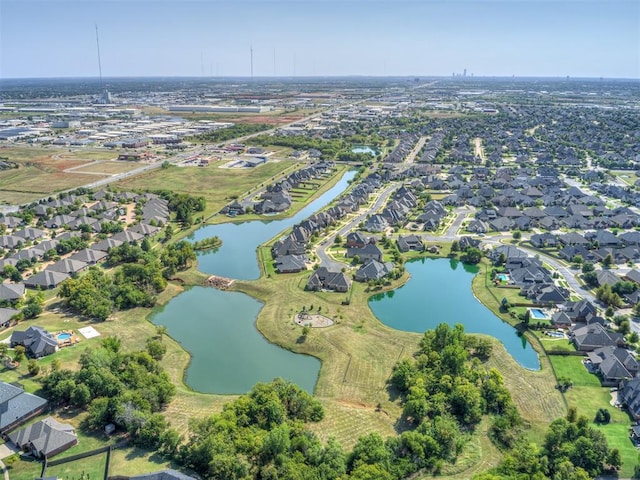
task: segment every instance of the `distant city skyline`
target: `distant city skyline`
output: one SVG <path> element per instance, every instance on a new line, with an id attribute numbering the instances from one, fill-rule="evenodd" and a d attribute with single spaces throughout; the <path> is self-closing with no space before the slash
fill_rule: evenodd
<path id="1" fill-rule="evenodd" d="M 640 78 L 640 1 L 617 0 L 473 0 L 426 1 L 306 0 L 290 1 L 270 0 L 202 1 L 154 0 L 98 0 L 68 1 L 0 0 L 0 78 L 65 77 L 99 77 L 94 25 L 99 27 L 102 73 L 106 77 L 143 76 L 254 76 L 450 76 L 454 74 L 473 76 L 508 76 Z"/>

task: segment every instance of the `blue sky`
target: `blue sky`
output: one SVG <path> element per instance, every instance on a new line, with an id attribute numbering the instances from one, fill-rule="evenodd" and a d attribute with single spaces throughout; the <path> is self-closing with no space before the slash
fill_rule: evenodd
<path id="1" fill-rule="evenodd" d="M 255 76 L 328 75 L 447 75 L 465 70 L 478 76 L 551 76 L 640 78 L 640 1 L 610 0 L 448 0 L 444 1 L 306 0 L 287 1 L 275 0 L 193 1 L 167 0 L 98 0 L 66 1 L 0 0 L 0 78 L 94 76 L 98 74 L 94 24 L 99 26 L 103 76 L 250 76 L 250 50 L 253 46 L 253 63 Z"/>

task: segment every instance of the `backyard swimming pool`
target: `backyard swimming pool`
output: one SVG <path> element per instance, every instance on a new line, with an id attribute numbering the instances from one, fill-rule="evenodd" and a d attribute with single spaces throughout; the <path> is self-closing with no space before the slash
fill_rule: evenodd
<path id="1" fill-rule="evenodd" d="M 531 316 L 533 319 L 540 320 L 544 320 L 549 319 L 543 310 L 534 308 L 535 309 L 530 309 Z"/>

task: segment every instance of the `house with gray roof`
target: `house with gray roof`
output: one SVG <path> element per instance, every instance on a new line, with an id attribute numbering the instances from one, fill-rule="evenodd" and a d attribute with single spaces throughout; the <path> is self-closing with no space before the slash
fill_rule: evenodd
<path id="1" fill-rule="evenodd" d="M 416 251 L 424 251 L 424 245 L 420 237 L 416 235 L 409 235 L 404 237 L 400 235 L 397 241 L 398 248 L 401 252 Z"/>
<path id="2" fill-rule="evenodd" d="M 19 299 L 23 297 L 25 293 L 25 285 L 22 283 L 0 283 L 0 300 L 15 300 Z"/>
<path id="3" fill-rule="evenodd" d="M 601 379 L 603 386 L 609 386 L 618 385 L 621 380 L 636 377 L 640 370 L 640 366 L 633 355 L 627 349 L 611 345 L 610 346 L 602 347 L 588 353 L 589 360 Z"/>
<path id="4" fill-rule="evenodd" d="M 38 240 L 44 236 L 44 231 L 36 228 L 31 227 L 27 227 L 19 231 L 14 232 L 13 235 L 20 238 L 24 240 Z"/>
<path id="5" fill-rule="evenodd" d="M 24 392 L 23 388 L 4 382 L 0 382 L 0 433 L 4 433 L 27 421 L 31 418 L 41 413 L 47 405 L 47 401 L 44 399 L 32 394 Z"/>
<path id="6" fill-rule="evenodd" d="M 143 239 L 144 235 L 134 232 L 129 229 L 115 234 L 110 237 L 113 240 L 131 243 L 139 241 Z"/>
<path id="7" fill-rule="evenodd" d="M 51 271 L 52 270 L 44 270 L 30 277 L 23 281 L 24 285 L 31 288 L 36 288 L 49 289 L 57 287 L 62 282 L 70 277 L 67 273 Z"/>
<path id="8" fill-rule="evenodd" d="M 49 458 L 73 446 L 79 442 L 73 426 L 59 422 L 52 417 L 48 417 L 9 434 L 8 437 L 19 449 L 28 450 L 35 456 L 41 458 Z"/>
<path id="9" fill-rule="evenodd" d="M 171 469 L 166 469 L 161 471 L 144 474 L 131 477 L 124 477 L 128 480 L 196 480 L 196 478 L 184 474 L 178 471 Z"/>
<path id="10" fill-rule="evenodd" d="M 56 339 L 53 335 L 43 328 L 38 326 L 30 326 L 24 331 L 14 331 L 10 338 L 10 345 L 12 348 L 18 345 L 25 347 L 26 353 L 34 358 L 38 358 L 55 353 L 58 349 L 58 343 Z"/>
<path id="11" fill-rule="evenodd" d="M 106 239 L 102 240 L 91 245 L 90 248 L 94 250 L 97 250 L 106 252 L 110 249 L 114 247 L 118 247 L 125 242 L 111 238 Z"/>
<path id="12" fill-rule="evenodd" d="M 157 226 L 155 226 L 145 223 L 139 223 L 134 225 L 127 230 L 132 232 L 146 236 L 152 236 L 156 234 L 161 228 Z"/>
<path id="13" fill-rule="evenodd" d="M 362 262 L 363 262 L 369 259 L 374 259 L 378 261 L 382 261 L 382 256 L 383 254 L 379 247 L 371 243 L 367 243 L 364 247 L 360 248 L 347 248 L 346 255 L 347 258 L 353 258 L 356 256 L 358 256 Z"/>
<path id="14" fill-rule="evenodd" d="M 602 347 L 611 346 L 624 346 L 625 342 L 622 334 L 615 332 L 611 332 L 607 330 L 599 323 L 592 323 L 584 326 L 577 326 L 572 329 L 570 339 L 579 351 L 592 351 Z"/>
<path id="15" fill-rule="evenodd" d="M 62 272 L 71 275 L 79 272 L 87 268 L 88 264 L 86 262 L 69 258 L 58 261 L 46 267 L 45 271 Z"/>
<path id="16" fill-rule="evenodd" d="M 618 282 L 622 279 L 609 270 L 598 270 L 596 273 L 597 281 L 599 286 L 607 284 L 611 286 L 615 285 Z"/>
<path id="17" fill-rule="evenodd" d="M 306 255 L 285 255 L 275 258 L 275 268 L 278 273 L 295 273 L 300 272 L 306 269 L 306 263 L 307 259 Z"/>
<path id="18" fill-rule="evenodd" d="M 324 267 L 320 267 L 312 273 L 307 282 L 305 289 L 314 291 L 325 290 L 330 290 L 340 292 L 347 292 L 350 287 L 350 281 L 343 272 L 337 271 L 331 271 Z"/>
<path id="19" fill-rule="evenodd" d="M 385 262 L 383 263 L 373 259 L 369 259 L 356 272 L 354 277 L 356 281 L 365 282 L 372 280 L 377 280 L 383 278 L 393 271 L 395 265 L 391 262 Z"/>
<path id="20" fill-rule="evenodd" d="M 621 382 L 622 387 L 619 396 L 619 400 L 633 418 L 636 420 L 640 419 L 640 376 L 632 379 Z"/>
<path id="21" fill-rule="evenodd" d="M 15 315 L 19 313 L 19 311 L 15 309 L 11 308 L 0 308 L 0 328 L 6 328 L 10 326 L 12 319 Z"/>
<path id="22" fill-rule="evenodd" d="M 91 265 L 95 265 L 104 259 L 109 255 L 105 252 L 100 250 L 96 250 L 91 248 L 86 248 L 75 253 L 69 257 L 69 260 L 80 261 L 86 264 Z"/>

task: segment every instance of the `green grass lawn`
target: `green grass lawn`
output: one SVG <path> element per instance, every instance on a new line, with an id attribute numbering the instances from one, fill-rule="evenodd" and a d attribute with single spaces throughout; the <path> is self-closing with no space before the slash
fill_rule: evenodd
<path id="1" fill-rule="evenodd" d="M 84 473 L 84 478 L 100 480 L 104 475 L 107 458 L 107 452 L 54 466 L 48 467 L 45 473 L 46 477 L 54 477 L 64 479 L 78 478 Z"/>
<path id="2" fill-rule="evenodd" d="M 606 425 L 593 425 L 604 433 L 610 448 L 619 448 L 623 462 L 620 477 L 631 477 L 638 458 L 638 452 L 630 440 L 629 433 L 631 421 L 627 413 L 609 404 L 612 396 L 608 388 L 602 387 L 596 375 L 590 374 L 581 362 L 582 357 L 570 356 L 550 356 L 557 375 L 571 378 L 574 384 L 564 395 L 569 405 L 577 408 L 578 414 L 586 416 L 592 422 L 599 408 L 607 408 L 611 414 L 611 422 Z"/>
<path id="3" fill-rule="evenodd" d="M 140 175 L 120 181 L 115 184 L 116 188 L 122 191 L 168 189 L 178 193 L 185 193 L 196 196 L 205 196 L 207 203 L 206 216 L 216 213 L 234 197 L 240 195 L 245 195 L 250 191 L 261 185 L 265 186 L 287 169 L 297 164 L 294 162 L 284 161 L 278 162 L 268 162 L 256 168 L 246 169 L 218 168 L 218 164 L 213 164 L 206 168 L 187 168 L 171 167 L 167 169 L 159 169 Z"/>

